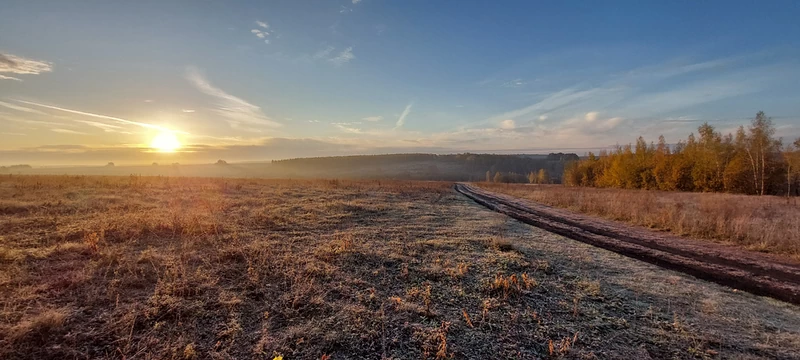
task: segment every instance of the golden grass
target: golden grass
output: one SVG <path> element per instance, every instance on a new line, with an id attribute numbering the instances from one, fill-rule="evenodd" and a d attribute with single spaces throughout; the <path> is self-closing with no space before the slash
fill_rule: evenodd
<path id="1" fill-rule="evenodd" d="M 574 187 L 566 187 L 558 185 L 526 185 L 481 183 L 478 185 L 489 190 L 565 209 L 682 235 L 741 246 L 747 249 L 786 255 L 797 260 L 800 256 L 800 208 L 795 198 L 788 202 L 785 198 L 770 196 L 755 196 L 715 193 L 693 193 Z"/>
<path id="2" fill-rule="evenodd" d="M 726 357 L 785 356 L 799 349 L 797 309 L 742 295 L 658 269 L 531 228 L 479 207 L 451 190 L 452 184 L 429 182 L 310 180 L 269 180 L 130 177 L 0 176 L 0 359 L 222 359 L 255 358 L 269 359 L 540 358 L 551 356 L 582 358 L 638 358 L 643 350 L 656 358 L 692 356 L 688 352 L 718 351 Z M 640 284 L 666 284 L 666 276 L 676 277 L 681 289 L 652 290 Z M 716 329 L 722 329 L 737 347 L 723 347 Z M 698 296 L 710 299 L 694 308 L 681 305 L 678 315 L 673 304 L 693 304 Z M 731 330 L 730 322 L 741 320 L 748 325 Z M 670 325 L 679 320 L 680 332 Z"/>

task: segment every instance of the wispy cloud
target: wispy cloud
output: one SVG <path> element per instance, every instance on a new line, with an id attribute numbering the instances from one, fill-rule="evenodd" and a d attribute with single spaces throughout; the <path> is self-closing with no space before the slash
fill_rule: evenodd
<path id="1" fill-rule="evenodd" d="M 193 109 L 182 109 L 181 111 L 184 113 L 193 113 L 196 111 Z"/>
<path id="2" fill-rule="evenodd" d="M 518 88 L 526 86 L 529 82 L 522 78 L 513 78 L 508 81 L 509 77 L 502 76 L 502 78 L 494 77 L 490 77 L 477 82 L 475 84 L 481 87 L 489 87 L 512 88 Z"/>
<path id="3" fill-rule="evenodd" d="M 329 59 L 330 55 L 335 49 L 335 47 L 331 46 L 327 46 L 327 47 L 316 52 L 313 56 L 314 59 Z"/>
<path id="4" fill-rule="evenodd" d="M 260 31 L 259 29 L 252 29 L 251 32 L 252 33 L 256 35 L 257 37 L 262 39 L 269 35 L 269 33 Z"/>
<path id="5" fill-rule="evenodd" d="M 355 59 L 355 56 L 352 51 L 354 47 L 349 47 L 344 50 L 340 52 L 337 56 L 329 59 L 329 61 L 335 64 L 336 66 L 340 66 L 351 61 L 351 60 Z"/>
<path id="6" fill-rule="evenodd" d="M 252 29 L 251 32 L 252 33 L 257 37 L 260 39 L 263 39 L 266 44 L 268 44 L 270 43 L 269 39 L 266 39 L 266 37 L 270 35 L 270 33 L 266 31 L 262 31 L 258 29 Z"/>
<path id="7" fill-rule="evenodd" d="M 0 74 L 0 80 L 10 80 L 17 81 L 21 82 L 22 80 L 19 78 L 8 76 L 7 76 Z"/>
<path id="8" fill-rule="evenodd" d="M 585 114 L 584 119 L 588 122 L 594 122 L 597 118 L 599 113 L 595 111 L 593 111 Z"/>
<path id="9" fill-rule="evenodd" d="M 6 54 L 0 53 L 0 73 L 6 73 L 28 75 L 35 75 L 52 71 L 52 64 L 48 62 L 30 59 L 10 54 Z M 0 74 L 0 79 L 8 80 L 23 81 L 19 78 Z"/>
<path id="10" fill-rule="evenodd" d="M 399 117 L 396 123 L 395 130 L 403 127 L 404 126 L 406 117 L 410 114 L 413 103 L 409 103 Z"/>
<path id="11" fill-rule="evenodd" d="M 34 109 L 18 105 L 0 101 L 0 106 L 1 106 L 14 110 L 27 113 L 37 114 L 42 115 L 47 115 L 44 112 Z"/>
<path id="12" fill-rule="evenodd" d="M 266 38 L 271 35 L 271 31 L 267 31 L 270 27 L 268 23 L 263 21 L 255 21 L 256 25 L 261 28 L 254 28 L 249 31 L 253 34 L 258 38 L 264 40 L 265 44 L 270 44 L 270 40 Z"/>
<path id="13" fill-rule="evenodd" d="M 504 82 L 501 86 L 501 87 L 508 88 L 516 88 L 524 86 L 528 83 L 521 78 L 517 78 L 509 81 Z"/>
<path id="14" fill-rule="evenodd" d="M 348 47 L 334 55 L 333 55 L 336 49 L 334 46 L 329 45 L 324 48 L 319 50 L 312 55 L 311 54 L 310 61 L 324 61 L 332 63 L 336 66 L 340 66 L 345 64 L 356 58 L 353 52 L 353 47 Z M 306 56 L 306 61 L 310 60 Z"/>
<path id="15" fill-rule="evenodd" d="M 105 132 L 116 132 L 120 133 L 125 132 L 121 130 L 122 128 L 121 126 L 113 125 L 94 121 L 82 120 L 73 120 L 80 123 L 81 123 L 98 128 L 104 131 Z"/>
<path id="16" fill-rule="evenodd" d="M 58 122 L 50 121 L 34 120 L 27 118 L 21 118 L 0 114 L 0 118 L 10 121 L 24 124 L 34 126 L 53 127 L 51 126 L 64 127 L 70 127 L 74 126 L 73 124 Z"/>
<path id="17" fill-rule="evenodd" d="M 50 129 L 51 131 L 64 134 L 79 135 L 87 135 L 86 133 L 72 130 L 59 128 L 53 128 L 55 129 Z"/>
<path id="18" fill-rule="evenodd" d="M 196 67 L 188 67 L 186 77 L 192 84 L 202 92 L 217 99 L 215 112 L 225 119 L 233 128 L 248 130 L 259 132 L 258 127 L 269 127 L 273 128 L 282 126 L 283 125 L 272 120 L 262 112 L 260 107 L 252 104 L 240 98 L 230 94 L 212 85 Z"/>
<path id="19" fill-rule="evenodd" d="M 363 119 L 361 120 L 375 122 L 383 120 L 383 116 L 370 116 L 368 117 L 361 118 Z"/>
<path id="20" fill-rule="evenodd" d="M 620 110 L 632 116 L 648 116 L 657 115 L 698 105 L 742 95 L 756 93 L 764 88 L 763 80 L 764 74 L 751 73 L 746 76 L 740 77 L 734 76 L 694 82 L 666 90 L 631 95 L 624 104 L 620 104 Z"/>
<path id="21" fill-rule="evenodd" d="M 345 123 L 334 123 L 331 125 L 333 125 L 338 128 L 345 132 L 350 133 L 357 134 L 361 134 L 363 133 L 361 129 L 350 126 L 347 126 L 351 124 Z"/>
<path id="22" fill-rule="evenodd" d="M 354 4 L 354 5 L 359 3 L 363 0 L 352 0 L 352 4 Z"/>
<path id="23" fill-rule="evenodd" d="M 167 132 L 172 132 L 186 134 L 188 133 L 181 131 L 169 129 L 161 126 L 145 123 L 128 120 L 122 118 L 87 112 L 60 107 L 16 99 L 15 101 L 26 104 L 59 111 L 80 115 L 102 119 L 109 120 L 120 123 L 130 125 Z"/>
<path id="24" fill-rule="evenodd" d="M 718 69 L 730 65 L 744 59 L 746 57 L 730 57 L 700 62 L 685 62 L 671 61 L 667 63 L 646 66 L 634 69 L 627 73 L 627 77 L 651 78 L 662 79 L 698 72 Z"/>
<path id="25" fill-rule="evenodd" d="M 578 90 L 574 88 L 568 88 L 551 94 L 542 100 L 526 107 L 498 114 L 487 119 L 487 122 L 493 123 L 507 119 L 513 119 L 533 113 L 541 117 L 544 113 L 578 103 L 600 93 L 609 90 L 607 89 L 597 88 L 585 90 Z"/>

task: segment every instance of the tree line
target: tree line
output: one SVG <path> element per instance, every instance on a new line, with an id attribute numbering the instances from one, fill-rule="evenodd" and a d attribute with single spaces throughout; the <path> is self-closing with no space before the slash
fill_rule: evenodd
<path id="1" fill-rule="evenodd" d="M 536 171 L 531 171 L 526 175 L 513 172 L 493 172 L 490 170 L 486 171 L 485 176 L 485 182 L 504 183 L 519 183 L 542 184 L 549 184 L 557 182 L 559 180 L 551 178 L 549 172 L 543 168 Z"/>
<path id="2" fill-rule="evenodd" d="M 394 154 L 345 156 L 289 159 L 272 161 L 272 165 L 288 174 L 298 175 L 305 174 L 309 176 L 345 176 L 365 178 L 385 178 L 425 180 L 472 181 L 483 181 L 485 172 L 490 171 L 493 182 L 497 175 L 497 182 L 529 182 L 530 173 L 537 175 L 543 170 L 543 174 L 550 174 L 547 181 L 560 182 L 566 163 L 580 159 L 577 154 L 553 153 L 545 155 L 506 154 L 485 154 L 464 153 L 460 154 Z"/>
<path id="3" fill-rule="evenodd" d="M 792 142 L 775 137 L 776 130 L 771 119 L 762 111 L 757 113 L 748 126 L 740 126 L 734 134 L 723 135 L 706 122 L 698 128 L 698 135 L 690 134 L 686 140 L 682 140 L 673 145 L 667 144 L 663 136 L 659 137 L 658 143 L 646 143 L 642 137 L 638 138 L 635 145 L 618 146 L 610 151 L 601 151 L 598 156 L 590 152 L 587 158 L 568 164 L 563 175 L 565 185 L 638 189 L 652 189 L 672 191 L 723 192 L 764 195 L 798 195 L 800 175 L 800 137 Z"/>

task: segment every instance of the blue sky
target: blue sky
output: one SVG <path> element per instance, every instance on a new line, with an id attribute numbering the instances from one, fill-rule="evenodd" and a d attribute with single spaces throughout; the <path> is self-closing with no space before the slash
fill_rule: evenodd
<path id="1" fill-rule="evenodd" d="M 669 142 L 684 138 L 705 120 L 727 133 L 762 109 L 774 118 L 778 135 L 788 139 L 800 136 L 800 3 L 788 1 L 683 1 L 661 2 L 624 1 L 506 2 L 353 0 L 330 1 L 6 1 L 0 14 L 0 149 L 3 161 L 41 164 L 140 163 L 167 156 L 187 161 L 211 161 L 221 157 L 234 161 L 360 153 L 481 151 L 488 152 L 543 152 L 563 149 L 579 152 L 632 142 L 639 134 L 653 140 L 663 133 Z M 164 154 L 151 150 L 151 139 L 164 132 L 174 134 L 185 147 L 176 153 Z"/>

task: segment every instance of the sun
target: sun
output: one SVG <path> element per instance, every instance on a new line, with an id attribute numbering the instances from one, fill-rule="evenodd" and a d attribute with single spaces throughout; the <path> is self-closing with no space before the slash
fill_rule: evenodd
<path id="1" fill-rule="evenodd" d="M 151 142 L 150 147 L 155 150 L 161 152 L 173 152 L 177 150 L 181 147 L 181 144 L 174 133 L 170 132 L 161 132 L 154 137 Z"/>

